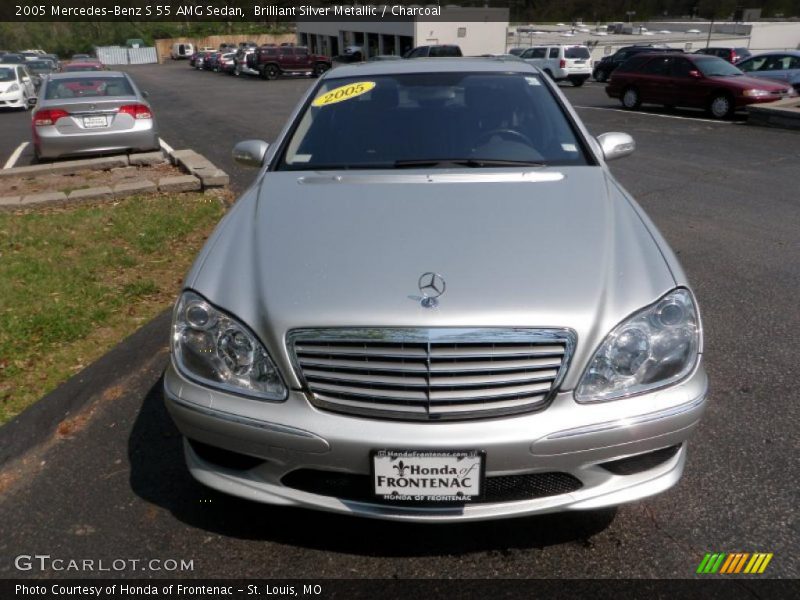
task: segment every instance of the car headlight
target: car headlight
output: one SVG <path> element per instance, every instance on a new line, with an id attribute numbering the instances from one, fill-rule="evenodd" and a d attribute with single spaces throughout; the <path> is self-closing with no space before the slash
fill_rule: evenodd
<path id="1" fill-rule="evenodd" d="M 230 316 L 212 306 L 203 298 L 194 292 L 186 291 L 181 296 L 175 308 L 172 330 L 172 350 L 176 367 L 187 377 L 209 386 L 266 400 L 279 401 L 286 399 L 287 390 L 277 369 L 263 345 L 249 329 Z"/>
<path id="2" fill-rule="evenodd" d="M 614 328 L 599 347 L 582 377 L 575 393 L 575 400 L 582 403 L 611 400 L 638 394 L 678 382 L 692 371 L 698 359 L 700 340 L 700 328 L 697 310 L 691 295 L 687 289 L 676 289 L 666 295 L 654 304 L 638 312 Z"/>
<path id="3" fill-rule="evenodd" d="M 772 95 L 770 91 L 760 89 L 747 89 L 742 92 L 745 97 L 764 97 Z"/>
<path id="4" fill-rule="evenodd" d="M 15 92 L 20 90 L 20 86 L 16 83 L 13 84 L 7 88 L 6 92 Z"/>

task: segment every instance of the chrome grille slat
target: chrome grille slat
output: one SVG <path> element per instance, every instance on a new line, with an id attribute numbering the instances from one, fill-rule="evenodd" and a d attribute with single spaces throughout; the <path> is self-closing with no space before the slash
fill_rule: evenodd
<path id="1" fill-rule="evenodd" d="M 481 410 L 485 408 L 483 403 L 464 403 L 462 404 L 438 404 L 431 406 L 431 411 L 442 413 L 455 413 Z M 540 402 L 546 398 L 545 394 L 541 394 L 533 397 L 526 397 L 500 401 L 491 403 L 494 409 L 511 408 L 530 405 L 531 401 Z"/>
<path id="2" fill-rule="evenodd" d="M 287 337 L 289 353 L 304 389 L 312 403 L 324 409 L 353 414 L 392 419 L 461 419 L 503 415 L 538 410 L 547 404 L 562 380 L 575 344 L 574 332 L 564 329 L 512 329 L 494 328 L 472 329 L 438 328 L 339 329 L 293 330 Z"/>
<path id="3" fill-rule="evenodd" d="M 454 373 L 461 372 L 466 373 L 475 371 L 486 372 L 495 372 L 551 368 L 559 368 L 561 364 L 561 357 L 543 358 L 537 356 L 533 358 L 494 358 L 490 360 L 479 360 L 471 359 L 431 361 L 430 372 L 435 373 L 439 372 Z M 297 361 L 299 366 L 324 369 L 329 367 L 337 371 L 348 370 L 369 372 L 373 371 L 398 372 L 420 372 L 425 373 L 428 369 L 424 359 L 418 360 L 403 359 L 394 362 L 369 358 L 364 360 L 328 358 L 318 355 L 310 357 L 298 357 Z"/>
<path id="4" fill-rule="evenodd" d="M 490 357 L 498 355 L 503 356 L 530 355 L 560 355 L 564 352 L 563 348 L 556 346 L 543 346 L 538 348 L 533 346 L 509 347 L 508 345 L 496 346 L 489 344 L 482 348 L 475 346 L 464 347 L 460 348 L 440 347 L 432 345 L 431 354 L 431 359 L 444 358 L 457 358 L 466 357 L 475 358 Z"/>
<path id="5" fill-rule="evenodd" d="M 419 387 L 433 387 L 486 386 L 490 384 L 496 386 L 508 385 L 514 383 L 550 380 L 554 379 L 558 371 L 553 369 L 539 371 L 505 372 L 490 375 L 486 374 L 459 375 L 432 373 L 426 378 L 425 373 L 413 372 L 413 376 L 391 375 L 381 375 L 376 372 L 371 372 L 367 374 L 361 373 L 305 369 L 304 374 L 307 381 L 348 381 L 382 386 Z"/>
<path id="6" fill-rule="evenodd" d="M 427 350 L 423 347 L 398 347 L 394 348 L 378 347 L 368 347 L 332 345 L 318 346 L 302 346 L 298 345 L 295 350 L 298 355 L 309 354 L 325 354 L 338 355 L 361 356 L 399 357 L 418 358 L 425 358 Z"/>

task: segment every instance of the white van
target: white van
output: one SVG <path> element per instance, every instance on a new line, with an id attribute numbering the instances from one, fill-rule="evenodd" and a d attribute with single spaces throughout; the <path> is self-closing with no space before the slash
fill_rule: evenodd
<path id="1" fill-rule="evenodd" d="M 189 43 L 176 43 L 172 45 L 171 55 L 172 60 L 184 59 L 188 59 L 194 52 L 193 44 Z"/>
<path id="2" fill-rule="evenodd" d="M 529 63 L 541 69 L 556 81 L 568 80 L 575 86 L 581 86 L 591 76 L 592 70 L 591 54 L 587 46 L 579 45 L 553 45 L 551 46 L 534 46 L 524 51 L 519 57 Z"/>

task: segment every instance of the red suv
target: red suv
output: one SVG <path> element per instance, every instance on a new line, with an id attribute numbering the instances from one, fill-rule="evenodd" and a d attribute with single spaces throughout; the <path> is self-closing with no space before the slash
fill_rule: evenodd
<path id="1" fill-rule="evenodd" d="M 310 53 L 307 47 L 299 46 L 280 46 L 266 45 L 255 49 L 252 60 L 252 68 L 259 72 L 263 79 L 274 80 L 281 74 L 294 73 L 307 74 L 317 77 L 332 67 L 330 57 Z M 251 66 L 249 60 L 247 66 Z"/>
<path id="2" fill-rule="evenodd" d="M 731 116 L 735 110 L 754 103 L 772 102 L 796 94 L 790 85 L 747 76 L 735 66 L 720 58 L 706 55 L 662 54 L 639 54 L 628 60 L 614 71 L 606 88 L 607 96 L 620 99 L 624 107 L 635 110 L 643 103 L 659 104 L 670 107 L 706 108 L 714 118 L 725 118 Z"/>
<path id="3" fill-rule="evenodd" d="M 697 54 L 703 54 L 720 57 L 733 64 L 734 64 L 751 56 L 750 52 L 747 48 L 741 47 L 708 47 L 700 49 L 695 52 Z"/>

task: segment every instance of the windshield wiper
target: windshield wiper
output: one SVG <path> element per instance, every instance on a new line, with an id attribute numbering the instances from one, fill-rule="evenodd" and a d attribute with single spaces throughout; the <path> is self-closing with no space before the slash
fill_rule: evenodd
<path id="1" fill-rule="evenodd" d="M 546 166 L 544 162 L 519 160 L 493 159 L 470 158 L 468 159 L 423 159 L 399 160 L 394 163 L 395 168 L 435 167 L 462 166 L 477 168 L 494 166 L 499 167 L 507 166 L 511 167 L 528 166 L 535 166 L 537 167 Z"/>

